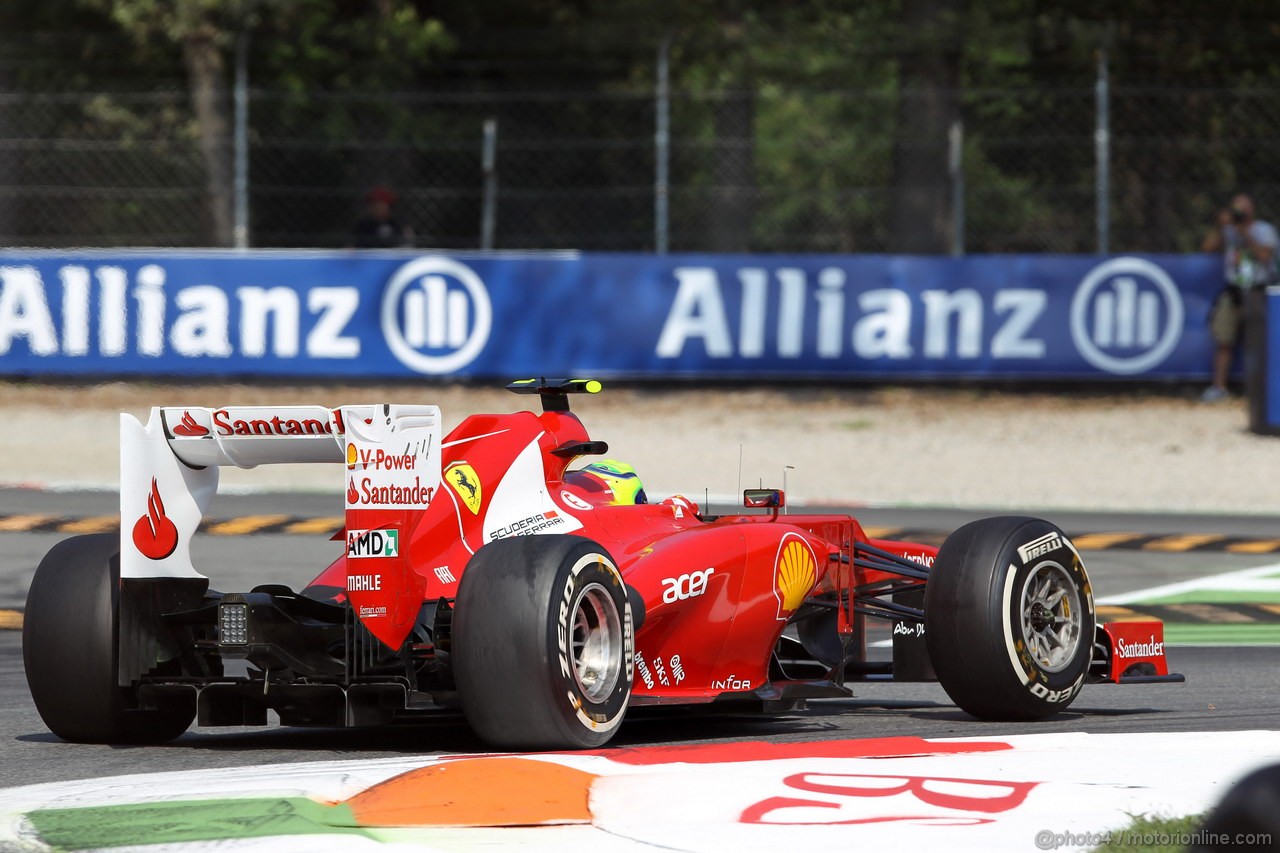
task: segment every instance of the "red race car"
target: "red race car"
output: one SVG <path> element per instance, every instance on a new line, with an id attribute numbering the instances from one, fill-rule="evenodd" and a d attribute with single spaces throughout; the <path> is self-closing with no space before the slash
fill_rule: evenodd
<path id="1" fill-rule="evenodd" d="M 593 748 L 611 740 L 630 706 L 737 702 L 782 711 L 808 698 L 848 696 L 851 682 L 937 679 L 957 705 L 977 718 L 1026 720 L 1066 709 L 1087 681 L 1132 682 L 1182 680 L 1167 670 L 1160 622 L 1097 625 L 1086 568 L 1066 535 L 1050 522 L 1026 517 L 993 517 L 961 527 L 940 546 L 870 539 L 848 515 L 786 514 L 779 489 L 747 490 L 743 512 L 713 518 L 683 496 L 649 504 L 631 467 L 607 460 L 574 468 L 575 460 L 608 452 L 569 410 L 569 394 L 599 391 L 599 382 L 527 380 L 508 387 L 540 398 L 542 411 L 472 415 L 446 436 L 435 406 L 155 408 L 147 425 L 121 415 L 121 533 L 77 537 L 58 544 L 41 562 L 28 593 L 23 644 L 27 678 L 37 709 L 53 733 L 72 742 L 154 742 L 175 738 L 190 725 L 264 725 L 272 708 L 286 726 L 365 726 L 461 707 L 474 732 L 496 748 Z M 301 592 L 269 583 L 246 592 L 215 592 L 192 564 L 189 547 L 217 486 L 219 467 L 270 462 L 329 462 L 345 474 L 345 551 Z M 889 620 L 894 660 L 867 659 L 867 617 Z M 223 672 L 227 660 L 242 661 L 235 676 Z"/>

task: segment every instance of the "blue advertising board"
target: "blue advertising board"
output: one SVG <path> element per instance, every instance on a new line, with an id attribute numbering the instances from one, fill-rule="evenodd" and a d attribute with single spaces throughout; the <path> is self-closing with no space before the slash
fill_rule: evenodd
<path id="1" fill-rule="evenodd" d="M 447 254 L 403 252 L 27 252 L 4 249 L 0 254 L 0 374 L 39 376 L 72 375 L 509 378 L 533 375 L 720 378 L 947 378 L 1182 379 L 1207 377 L 1211 345 L 1205 319 L 1222 280 L 1219 261 L 1211 256 L 1158 255 L 1109 257 L 1033 255 L 941 257 L 854 255 Z"/>
<path id="2" fill-rule="evenodd" d="M 1280 432 L 1280 287 L 1273 286 L 1268 288 L 1266 296 L 1266 308 L 1267 320 L 1264 350 L 1266 386 L 1264 392 L 1265 406 L 1263 428 L 1271 431 Z"/>

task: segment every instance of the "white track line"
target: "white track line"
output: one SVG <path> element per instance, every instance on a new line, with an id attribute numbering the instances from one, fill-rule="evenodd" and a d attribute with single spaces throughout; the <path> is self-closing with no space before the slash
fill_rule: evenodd
<path id="1" fill-rule="evenodd" d="M 1258 589 L 1256 579 L 1280 572 L 1280 562 L 1248 569 L 1203 577 L 1187 581 L 1177 582 L 1097 599 L 1096 603 L 1100 605 L 1120 605 L 1145 602 L 1154 599 L 1190 592 L 1210 590 Z M 1274 591 L 1268 584 L 1264 589 Z"/>
<path id="2" fill-rule="evenodd" d="M 1128 825 L 1135 815 L 1177 816 L 1207 812 L 1238 778 L 1280 758 L 1280 732 L 1245 732 L 1088 734 L 1076 732 L 938 739 L 846 741 L 847 755 L 826 752 L 832 743 L 794 744 L 786 753 L 761 753 L 739 744 L 689 745 L 693 752 L 603 751 L 595 755 L 544 753 L 534 756 L 499 756 L 505 761 L 548 763 L 582 771 L 577 783 L 590 814 L 561 824 L 558 811 L 523 825 L 491 827 L 416 825 L 411 806 L 361 820 L 368 837 L 343 834 L 355 812 L 315 824 L 304 835 L 298 824 L 278 823 L 276 836 L 235 838 L 208 808 L 197 808 L 182 841 L 147 846 L 144 827 L 163 824 L 136 819 L 138 806 L 235 799 L 271 818 L 291 813 L 274 811 L 281 797 L 301 797 L 335 803 L 363 796 L 381 782 L 420 798 L 424 804 L 458 802 L 472 813 L 503 800 L 503 780 L 494 776 L 496 791 L 454 787 L 439 771 L 476 771 L 494 756 L 416 756 L 241 768 L 233 772 L 206 770 L 44 784 L 0 790 L 0 849 L 53 852 L 38 836 L 30 815 L 41 810 L 124 807 L 128 810 L 82 816 L 83 824 L 67 826 L 89 843 L 100 837 L 94 819 L 142 836 L 113 851 L 181 850 L 190 853 L 266 853 L 277 850 L 340 853 L 439 850 L 480 853 L 503 850 L 544 853 L 648 853 L 661 849 L 708 853 L 772 853 L 780 849 L 850 849 L 851 823 L 860 847 L 874 851 L 901 848 L 905 830 L 920 848 L 983 852 L 1038 847 L 1063 851 L 1092 849 L 1100 833 Z"/>

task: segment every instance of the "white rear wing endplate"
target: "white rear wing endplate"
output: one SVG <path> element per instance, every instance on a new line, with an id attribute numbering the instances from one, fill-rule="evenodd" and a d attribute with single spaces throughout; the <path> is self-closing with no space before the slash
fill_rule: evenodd
<path id="1" fill-rule="evenodd" d="M 440 479 L 441 414 L 437 405 L 378 404 L 329 408 L 321 406 L 260 407 L 154 407 L 145 426 L 130 414 L 121 414 L 121 540 L 120 565 L 122 578 L 205 578 L 192 564 L 190 544 L 217 490 L 219 466 L 247 468 L 276 463 L 345 463 L 350 474 L 362 453 L 404 454 L 412 446 L 415 481 L 434 487 L 420 492 L 429 496 Z M 352 478 L 335 479 L 335 484 L 349 491 Z M 425 508 L 426 503 L 414 503 L 413 508 Z M 348 423 L 354 427 L 348 440 Z"/>

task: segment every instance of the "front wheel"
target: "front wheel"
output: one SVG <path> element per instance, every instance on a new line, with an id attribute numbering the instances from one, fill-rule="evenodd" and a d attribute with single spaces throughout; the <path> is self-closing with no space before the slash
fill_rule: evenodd
<path id="1" fill-rule="evenodd" d="M 1091 659 L 1095 617 L 1090 584 L 1078 553 L 1062 530 L 1046 521 L 1025 517 L 998 517 L 975 521 L 956 530 L 940 547 L 925 592 L 925 636 L 933 669 L 950 698 L 964 711 L 983 719 L 1026 720 L 1047 717 L 1068 707 L 1083 685 Z"/>
<path id="2" fill-rule="evenodd" d="M 481 738 L 496 747 L 514 749 L 574 749 L 598 747 L 609 741 L 625 715 L 632 687 L 634 638 L 633 619 L 623 580 L 611 557 L 600 545 L 579 536 L 536 535 L 497 540 L 481 548 L 469 562 L 459 585 L 453 622 L 452 662 L 460 699 L 468 723 Z"/>

